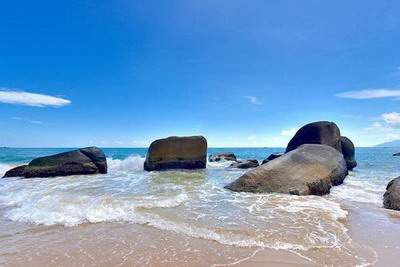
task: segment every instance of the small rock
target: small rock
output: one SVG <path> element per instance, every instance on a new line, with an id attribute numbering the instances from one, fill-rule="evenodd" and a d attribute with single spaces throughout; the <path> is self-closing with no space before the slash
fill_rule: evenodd
<path id="1" fill-rule="evenodd" d="M 233 168 L 245 169 L 258 167 L 259 165 L 258 161 L 254 159 L 249 159 L 251 160 L 244 160 L 233 163 L 228 167 Z"/>
<path id="2" fill-rule="evenodd" d="M 261 165 L 268 163 L 270 161 L 280 157 L 286 153 L 274 153 L 272 154 L 265 159 L 263 160 Z"/>
<path id="3" fill-rule="evenodd" d="M 384 195 L 384 200 L 383 202 L 384 208 L 389 209 L 396 210 L 400 210 L 400 177 L 398 177 L 389 182 L 387 186 L 386 191 Z"/>
<path id="4" fill-rule="evenodd" d="M 213 154 L 209 156 L 209 162 L 218 162 L 222 160 L 229 161 L 237 161 L 237 159 L 234 153 L 230 152 L 225 152 L 227 153 L 219 153 Z"/>

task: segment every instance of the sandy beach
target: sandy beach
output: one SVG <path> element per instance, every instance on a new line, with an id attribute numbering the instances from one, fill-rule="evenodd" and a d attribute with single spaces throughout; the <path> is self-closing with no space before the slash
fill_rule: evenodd
<path id="1" fill-rule="evenodd" d="M 8 266 L 145 266 L 318 266 L 326 265 L 331 266 L 361 266 L 356 258 L 363 259 L 365 266 L 396 266 L 395 260 L 400 250 L 398 243 L 400 235 L 400 215 L 389 211 L 369 209 L 349 208 L 349 219 L 343 222 L 348 227 L 352 245 L 347 257 L 333 249 L 325 249 L 294 253 L 282 250 L 263 248 L 241 248 L 224 245 L 214 241 L 194 238 L 172 232 L 158 230 L 148 226 L 125 223 L 103 223 L 82 225 L 77 227 L 66 228 L 61 226 L 43 226 L 34 228 L 3 221 L 0 226 L 2 231 L 0 256 L 1 264 Z"/>

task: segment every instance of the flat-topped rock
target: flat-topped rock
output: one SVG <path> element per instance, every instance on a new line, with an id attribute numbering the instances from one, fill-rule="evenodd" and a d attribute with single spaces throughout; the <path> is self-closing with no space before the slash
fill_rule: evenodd
<path id="1" fill-rule="evenodd" d="M 331 146 L 341 152 L 342 151 L 341 142 L 341 136 L 340 131 L 338 127 L 335 123 L 327 121 L 318 121 L 306 125 L 299 129 L 295 135 L 290 141 L 286 149 L 286 152 L 289 152 L 295 149 L 304 144 L 319 144 Z"/>
<path id="2" fill-rule="evenodd" d="M 202 136 L 178 137 L 174 136 L 163 139 L 160 139 L 152 142 L 149 148 L 144 165 L 144 169 L 147 171 L 161 170 L 176 169 L 199 169 L 206 168 L 207 156 L 207 140 Z"/>
<path id="3" fill-rule="evenodd" d="M 98 147 L 90 147 L 77 150 L 66 152 L 44 157 L 37 158 L 33 160 L 27 165 L 17 167 L 8 171 L 3 177 L 23 177 L 27 178 L 44 177 L 66 176 L 73 175 L 82 175 L 103 173 L 107 173 L 107 162 L 104 153 Z"/>
<path id="4" fill-rule="evenodd" d="M 306 144 L 282 156 L 256 168 L 246 173 L 232 183 L 226 186 L 227 189 L 239 192 L 270 193 L 272 192 L 299 195 L 321 195 L 328 194 L 332 186 L 341 184 L 348 173 L 346 163 L 341 153 L 335 149 L 327 145 L 311 144 Z"/>
<path id="5" fill-rule="evenodd" d="M 249 159 L 251 160 L 244 160 L 238 161 L 234 163 L 233 163 L 228 167 L 233 168 L 246 169 L 250 168 L 254 168 L 259 166 L 259 164 L 258 160 L 254 159 Z"/>
<path id="6" fill-rule="evenodd" d="M 216 153 L 209 156 L 209 162 L 218 162 L 222 160 L 229 161 L 237 161 L 237 159 L 234 153 L 230 152 L 226 152 L 224 153 Z"/>
<path id="7" fill-rule="evenodd" d="M 387 186 L 386 191 L 384 195 L 384 199 L 383 202 L 384 208 L 389 209 L 396 210 L 400 210 L 400 177 L 398 177 L 389 182 Z"/>

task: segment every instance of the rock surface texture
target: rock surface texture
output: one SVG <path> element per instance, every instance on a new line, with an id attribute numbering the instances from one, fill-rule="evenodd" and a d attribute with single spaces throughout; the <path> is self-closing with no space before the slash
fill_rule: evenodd
<path id="1" fill-rule="evenodd" d="M 342 153 L 346 162 L 348 170 L 353 170 L 357 165 L 357 163 L 355 159 L 355 148 L 353 142 L 348 138 L 344 136 L 342 136 L 341 139 L 341 143 Z"/>
<path id="2" fill-rule="evenodd" d="M 199 169 L 206 168 L 207 156 L 207 140 L 202 136 L 178 137 L 175 136 L 153 141 L 149 148 L 144 165 L 144 170 L 149 171 L 175 169 Z"/>
<path id="3" fill-rule="evenodd" d="M 298 195 L 321 195 L 328 194 L 332 186 L 341 184 L 348 173 L 347 166 L 342 154 L 331 146 L 315 144 L 305 144 L 294 150 L 257 168 L 246 173 L 232 183 L 226 186 L 226 188 L 234 191 L 241 192 L 270 193 L 274 192 Z"/>
<path id="4" fill-rule="evenodd" d="M 6 172 L 5 177 L 23 177 L 27 178 L 44 177 L 66 176 L 73 175 L 83 175 L 90 174 L 107 173 L 107 162 L 103 151 L 96 147 L 89 147 L 81 149 L 44 157 L 37 158 L 33 160 L 27 165 L 17 167 Z"/>
<path id="5" fill-rule="evenodd" d="M 384 208 L 389 209 L 396 210 L 400 210 L 400 177 L 398 177 L 389 182 L 389 183 L 386 189 L 383 202 Z"/>
<path id="6" fill-rule="evenodd" d="M 331 146 L 341 152 L 342 151 L 341 144 L 341 138 L 340 131 L 338 127 L 335 123 L 326 121 L 320 121 L 308 124 L 299 129 L 295 135 L 290 141 L 286 149 L 286 152 L 289 152 L 295 149 L 304 144 L 319 144 Z"/>

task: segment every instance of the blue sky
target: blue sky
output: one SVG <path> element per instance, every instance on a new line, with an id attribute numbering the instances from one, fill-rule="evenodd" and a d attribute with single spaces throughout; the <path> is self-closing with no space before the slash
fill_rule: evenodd
<path id="1" fill-rule="evenodd" d="M 284 146 L 297 128 L 306 123 L 317 120 L 329 120 L 337 122 L 344 134 L 350 136 L 358 146 L 368 146 L 400 138 L 400 32 L 399 1 L 356 0 L 352 1 L 238 1 L 232 0 L 170 1 L 21 1 L 15 0 L 0 2 L 0 146 L 37 147 L 63 147 L 95 145 L 113 147 L 131 147 L 146 146 L 154 139 L 171 135 L 188 135 L 201 134 L 207 137 L 210 146 Z"/>

